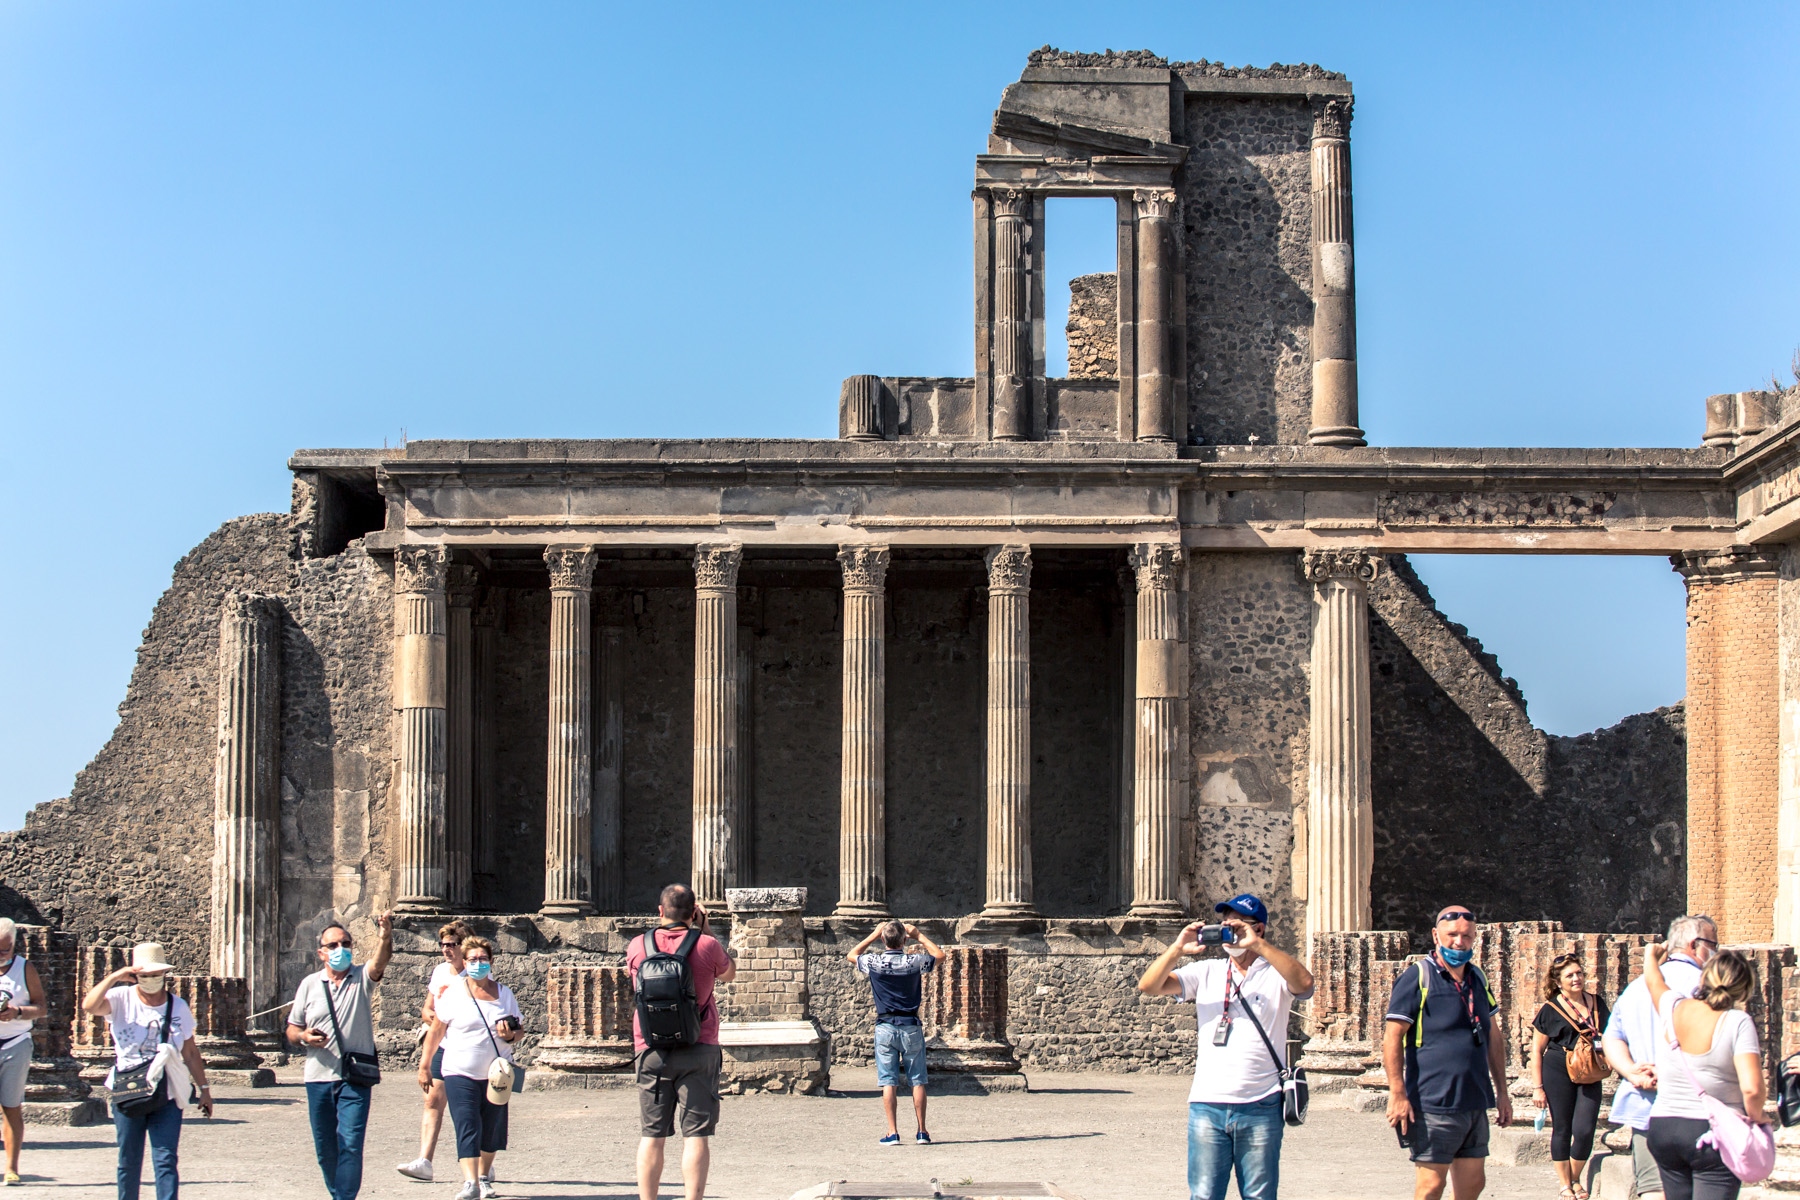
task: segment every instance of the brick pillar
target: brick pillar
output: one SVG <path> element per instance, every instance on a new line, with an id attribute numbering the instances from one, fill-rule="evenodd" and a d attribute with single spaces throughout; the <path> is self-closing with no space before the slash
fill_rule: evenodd
<path id="1" fill-rule="evenodd" d="M 731 918 L 730 951 L 737 965 L 736 980 L 719 988 L 725 1068 L 725 1090 L 732 1092 L 758 1091 L 814 1095 L 829 1090 L 830 1041 L 811 1016 L 804 919 L 807 889 L 795 887 L 729 888 L 726 896 Z"/>
<path id="2" fill-rule="evenodd" d="M 1687 911 L 1708 913 L 1717 920 L 1722 939 L 1737 942 L 1767 941 L 1773 938 L 1779 878 L 1778 842 L 1780 717 L 1776 563 L 1773 557 L 1745 546 L 1720 553 L 1683 553 L 1670 559 L 1687 582 L 1687 660 L 1688 884 Z"/>
<path id="3" fill-rule="evenodd" d="M 113 1063 L 113 1052 L 107 1019 L 103 1016 L 94 1016 L 78 1010 L 78 1001 L 98 982 L 129 963 L 130 953 L 127 948 L 116 946 L 83 946 L 78 950 L 75 988 L 73 992 L 71 1054 L 80 1064 L 80 1076 L 91 1084 L 103 1082 Z"/>
<path id="4" fill-rule="evenodd" d="M 90 1097 L 91 1087 L 81 1076 L 81 1064 L 72 1056 L 79 946 L 75 934 L 36 926 L 18 925 L 16 933 L 16 950 L 37 968 L 47 1001 L 47 1014 L 35 1022 L 32 1033 L 34 1044 L 25 1097 L 25 1119 L 35 1124 L 91 1125 L 105 1118 L 104 1105 Z"/>
<path id="5" fill-rule="evenodd" d="M 946 958 L 927 976 L 922 1018 L 928 1032 L 928 1070 L 953 1074 L 1001 1075 L 1016 1074 L 1021 1070 L 1007 1035 L 1008 995 L 1008 950 L 1004 947 L 957 946 L 946 949 Z"/>
<path id="6" fill-rule="evenodd" d="M 258 1068 L 258 1058 L 248 1038 L 247 1017 L 250 1012 L 246 982 L 240 978 L 171 974 L 170 987 L 192 1009 L 196 1024 L 195 1043 L 209 1071 L 246 1071 Z"/>
<path id="7" fill-rule="evenodd" d="M 547 977 L 547 1034 L 540 1043 L 534 1066 L 578 1078 L 583 1075 L 631 1070 L 633 1065 L 632 1024 L 634 998 L 628 971 L 622 967 L 559 966 L 550 968 Z"/>

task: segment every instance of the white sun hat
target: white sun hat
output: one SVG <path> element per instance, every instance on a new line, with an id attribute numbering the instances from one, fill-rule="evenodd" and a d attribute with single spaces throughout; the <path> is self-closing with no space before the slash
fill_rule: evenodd
<path id="1" fill-rule="evenodd" d="M 136 945 L 133 949 L 131 967 L 134 972 L 152 974 L 174 971 L 173 966 L 167 962 L 163 944 L 155 942 L 147 942 Z"/>

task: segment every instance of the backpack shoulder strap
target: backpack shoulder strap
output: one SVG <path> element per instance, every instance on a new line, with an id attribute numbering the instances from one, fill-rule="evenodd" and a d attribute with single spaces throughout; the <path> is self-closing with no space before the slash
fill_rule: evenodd
<path id="1" fill-rule="evenodd" d="M 1473 968 L 1476 978 L 1481 984 L 1488 1003 L 1491 1009 L 1498 1009 L 1498 1003 L 1488 978 L 1479 966 L 1471 962 L 1470 966 Z"/>
<path id="2" fill-rule="evenodd" d="M 679 947 L 672 953 L 685 963 L 689 958 L 701 935 L 700 930 L 696 928 L 690 928 Z"/>
<path id="3" fill-rule="evenodd" d="M 1428 971 L 1428 960 L 1423 958 L 1412 964 L 1418 975 L 1419 985 L 1419 1002 L 1416 1018 L 1409 1033 L 1410 1044 L 1415 1048 L 1422 1046 L 1423 1030 L 1430 987 L 1430 977 Z"/>
<path id="4" fill-rule="evenodd" d="M 175 997 L 172 991 L 165 1005 L 165 1011 L 158 1045 L 168 1041 L 172 1019 L 173 1004 Z"/>

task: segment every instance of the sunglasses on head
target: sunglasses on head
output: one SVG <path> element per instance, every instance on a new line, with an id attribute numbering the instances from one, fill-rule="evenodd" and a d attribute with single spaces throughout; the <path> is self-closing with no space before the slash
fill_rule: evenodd
<path id="1" fill-rule="evenodd" d="M 1474 914 L 1466 910 L 1446 910 L 1438 915 L 1437 919 L 1438 923 L 1466 920 L 1473 922 L 1475 919 Z"/>

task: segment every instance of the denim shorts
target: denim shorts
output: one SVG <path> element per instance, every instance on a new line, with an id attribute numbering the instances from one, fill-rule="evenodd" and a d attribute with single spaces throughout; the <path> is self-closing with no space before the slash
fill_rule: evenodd
<path id="1" fill-rule="evenodd" d="M 918 1024 L 898 1025 L 882 1021 L 875 1026 L 874 1047 L 878 1085 L 883 1087 L 909 1085 L 913 1087 L 925 1086 L 927 1081 L 926 1047 L 923 1027 Z"/>

